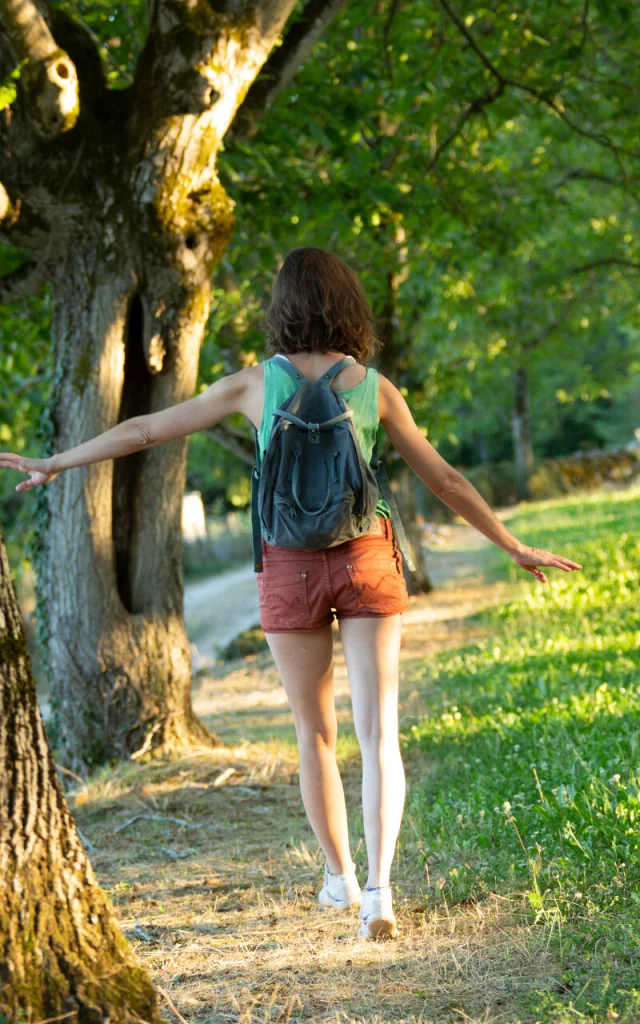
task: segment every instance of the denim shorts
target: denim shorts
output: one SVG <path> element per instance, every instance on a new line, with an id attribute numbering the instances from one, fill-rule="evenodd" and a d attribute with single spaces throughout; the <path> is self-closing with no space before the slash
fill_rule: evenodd
<path id="1" fill-rule="evenodd" d="M 356 539 L 327 549 L 310 552 L 274 547 L 262 539 L 263 571 L 257 575 L 260 609 L 260 625 L 266 633 L 316 630 L 331 624 L 334 618 L 377 617 L 393 615 L 407 611 L 408 593 L 402 570 L 402 557 L 397 545 L 391 520 L 379 516 L 374 531 Z"/>

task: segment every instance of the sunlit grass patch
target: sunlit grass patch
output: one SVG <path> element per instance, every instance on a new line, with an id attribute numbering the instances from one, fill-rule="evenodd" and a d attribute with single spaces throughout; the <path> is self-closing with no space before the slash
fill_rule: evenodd
<path id="1" fill-rule="evenodd" d="M 435 890 L 451 907 L 493 892 L 524 895 L 531 924 L 554 924 L 553 944 L 564 975 L 564 991 L 531 997 L 531 1009 L 548 1020 L 599 1020 L 610 1007 L 630 1021 L 640 1009 L 640 944 L 637 923 L 640 906 L 640 619 L 638 611 L 640 492 L 619 492 L 541 503 L 534 509 L 519 509 L 510 516 L 510 527 L 520 539 L 581 561 L 583 573 L 549 573 L 551 585 L 523 583 L 516 599 L 481 614 L 491 638 L 441 655 L 425 666 L 423 684 L 430 693 L 432 712 L 405 732 L 405 753 L 412 762 L 424 759 L 429 768 L 410 794 L 408 812 L 420 838 L 428 872 L 443 885 Z"/>

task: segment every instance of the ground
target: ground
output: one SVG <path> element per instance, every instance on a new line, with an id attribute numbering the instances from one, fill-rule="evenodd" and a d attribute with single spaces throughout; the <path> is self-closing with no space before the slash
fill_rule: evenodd
<path id="1" fill-rule="evenodd" d="M 306 819 L 300 796 L 293 719 L 270 655 L 264 649 L 245 658 L 216 663 L 199 674 L 194 690 L 195 709 L 228 746 L 179 760 L 156 760 L 104 770 L 69 796 L 99 880 L 113 900 L 119 922 L 162 993 L 168 1020 L 204 1024 L 311 1021 L 377 1024 L 384 1021 L 424 1024 L 428 1021 L 512 1022 L 518 1020 L 519 992 L 548 985 L 557 969 L 544 927 L 533 931 L 523 918 L 521 901 L 496 894 L 450 910 L 441 893 L 443 879 L 431 877 L 411 813 L 405 812 L 392 875 L 400 938 L 391 944 L 357 941 L 357 909 L 336 914 L 317 905 L 324 859 Z M 429 557 L 436 589 L 431 596 L 413 598 L 404 619 L 400 711 L 401 731 L 429 711 L 429 685 L 416 670 L 431 654 L 486 634 L 487 627 L 471 617 L 480 608 L 497 604 L 514 583 L 485 581 L 486 541 L 461 525 Z M 335 688 L 340 734 L 338 752 L 349 814 L 352 851 L 362 883 L 367 875 L 360 804 L 360 758 L 353 732 L 348 684 L 338 631 L 335 635 Z M 228 634 L 216 635 L 202 621 L 202 603 L 187 602 L 187 619 L 200 651 L 211 651 Z M 431 768 L 422 758 L 405 759 L 408 795 Z M 218 578 L 212 585 L 224 596 L 228 620 L 230 604 L 239 593 L 247 626 L 246 593 Z"/>

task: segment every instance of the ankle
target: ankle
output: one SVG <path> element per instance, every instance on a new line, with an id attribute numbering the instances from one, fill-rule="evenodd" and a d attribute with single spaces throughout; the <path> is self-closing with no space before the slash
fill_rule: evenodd
<path id="1" fill-rule="evenodd" d="M 364 888 L 363 886 L 363 891 L 371 891 L 391 889 L 391 886 L 389 883 L 382 885 L 378 884 L 372 885 L 368 882 Z"/>
<path id="2" fill-rule="evenodd" d="M 355 873 L 356 868 L 355 863 L 351 862 L 350 865 L 345 866 L 342 870 L 334 871 L 333 872 L 327 860 L 327 869 L 331 875 L 338 876 L 349 876 Z"/>

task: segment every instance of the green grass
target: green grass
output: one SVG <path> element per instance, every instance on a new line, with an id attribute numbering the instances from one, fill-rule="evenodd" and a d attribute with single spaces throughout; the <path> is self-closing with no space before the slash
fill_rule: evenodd
<path id="1" fill-rule="evenodd" d="M 432 711 L 403 735 L 405 756 L 424 766 L 424 775 L 409 795 L 407 809 L 418 831 L 432 881 L 439 878 L 448 907 L 484 897 L 489 891 L 523 899 L 531 924 L 548 927 L 549 941 L 556 944 L 562 980 L 547 992 L 531 993 L 521 1018 L 558 1024 L 565 1021 L 640 1021 L 640 548 L 640 489 L 600 494 L 530 505 L 509 514 L 509 527 L 523 541 L 567 556 L 583 564 L 583 571 L 564 575 L 550 569 L 548 586 L 523 580 L 515 600 L 480 614 L 490 639 L 442 654 L 425 665 L 422 677 Z M 515 574 L 489 557 L 489 576 Z"/>

